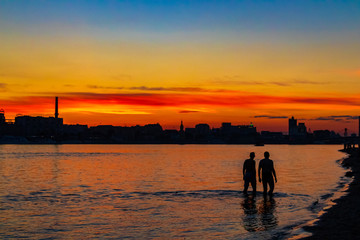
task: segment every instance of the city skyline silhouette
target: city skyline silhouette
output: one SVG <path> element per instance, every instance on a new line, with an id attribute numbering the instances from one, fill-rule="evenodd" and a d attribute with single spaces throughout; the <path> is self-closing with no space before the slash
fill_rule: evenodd
<path id="1" fill-rule="evenodd" d="M 305 122 L 300 122 L 292 116 L 288 121 L 288 133 L 265 131 L 258 132 L 256 127 L 251 123 L 248 125 L 234 125 L 230 122 L 223 122 L 219 128 L 212 127 L 206 123 L 200 123 L 195 125 L 195 127 L 185 127 L 182 119 L 178 129 L 164 129 L 159 123 L 151 124 L 128 126 L 99 125 L 95 126 L 91 126 L 80 124 L 64 124 L 64 119 L 59 117 L 59 97 L 55 97 L 54 106 L 54 115 L 51 117 L 19 115 L 13 120 L 6 119 L 4 109 L 0 110 L 0 137 L 6 137 L 0 142 L 7 143 L 30 143 L 34 142 L 41 143 L 143 143 L 155 143 L 162 144 L 173 143 L 178 144 L 184 143 L 221 144 L 254 144 L 258 146 L 265 144 L 284 144 L 288 143 L 293 144 L 309 144 L 313 143 L 328 144 L 340 143 L 350 147 L 357 142 L 358 135 L 354 133 L 349 136 L 346 128 L 343 136 L 330 130 L 325 129 L 312 131 L 306 127 Z M 6 136 L 21 137 L 7 140 Z M 358 117 L 360 131 L 360 117 Z"/>

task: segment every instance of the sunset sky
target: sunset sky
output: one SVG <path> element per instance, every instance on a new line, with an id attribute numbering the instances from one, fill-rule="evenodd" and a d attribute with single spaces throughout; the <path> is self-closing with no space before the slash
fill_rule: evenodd
<path id="1" fill-rule="evenodd" d="M 90 125 L 107 124 L 126 126 L 160 123 L 164 128 L 177 128 L 183 119 L 185 127 L 192 127 L 198 123 L 207 123 L 218 128 L 222 122 L 231 122 L 235 125 L 252 123 L 260 130 L 282 131 L 287 133 L 287 118 L 294 116 L 312 130 L 329 129 L 342 133 L 345 127 L 352 132 L 357 132 L 357 117 L 360 113 L 360 1 L 307 1 L 301 0 L 265 1 L 200 1 L 196 0 L 168 1 L 30 1 L 2 0 L 0 5 L 0 108 L 4 108 L 6 118 L 13 119 L 17 114 L 50 116 L 54 114 L 54 97 L 59 96 L 60 115 L 67 124 L 77 123 Z"/>

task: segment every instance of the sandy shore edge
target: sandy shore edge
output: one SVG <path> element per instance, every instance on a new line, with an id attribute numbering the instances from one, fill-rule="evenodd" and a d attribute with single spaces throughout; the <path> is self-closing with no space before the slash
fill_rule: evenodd
<path id="1" fill-rule="evenodd" d="M 333 206 L 322 215 L 317 223 L 313 226 L 308 226 L 304 227 L 305 230 L 312 233 L 313 235 L 309 237 L 301 238 L 304 239 L 358 239 L 360 235 L 360 160 L 359 149 L 350 149 L 345 151 L 343 151 L 350 155 L 341 162 L 343 166 L 350 169 L 349 170 L 346 175 L 354 178 L 347 191 L 348 194 L 335 201 L 336 205 Z"/>

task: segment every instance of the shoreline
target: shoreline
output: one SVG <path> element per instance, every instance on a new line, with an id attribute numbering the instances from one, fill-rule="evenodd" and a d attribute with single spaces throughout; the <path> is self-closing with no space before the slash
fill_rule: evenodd
<path id="1" fill-rule="evenodd" d="M 360 161 L 359 148 L 354 148 L 356 149 L 340 150 L 350 155 L 342 161 L 341 165 L 345 168 L 349 169 L 345 176 L 353 178 L 353 181 L 349 184 L 349 188 L 346 190 L 347 194 L 334 201 L 335 204 L 325 212 L 313 226 L 306 226 L 302 228 L 306 231 L 312 233 L 312 235 L 301 239 L 311 240 L 314 239 L 356 239 L 360 234 Z"/>

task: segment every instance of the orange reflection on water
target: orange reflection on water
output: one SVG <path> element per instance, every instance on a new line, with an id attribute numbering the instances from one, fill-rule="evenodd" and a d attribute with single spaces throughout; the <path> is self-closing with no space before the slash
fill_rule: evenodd
<path id="1" fill-rule="evenodd" d="M 0 226 L 0 236 L 7 238 L 21 237 L 42 238 L 136 238 L 243 238 L 263 236 L 286 226 L 308 218 L 312 214 L 307 209 L 312 202 L 336 186 L 339 177 L 343 172 L 334 161 L 344 156 L 336 151 L 339 146 L 298 146 L 274 145 L 262 147 L 243 145 L 32 145 L 1 145 L 0 178 L 1 220 L 7 224 Z M 258 182 L 258 196 L 255 198 L 243 196 L 242 164 L 251 151 L 255 151 L 257 164 L 265 151 L 269 151 L 274 162 L 279 181 L 276 185 L 274 198 L 263 200 L 261 192 L 263 187 Z"/>

